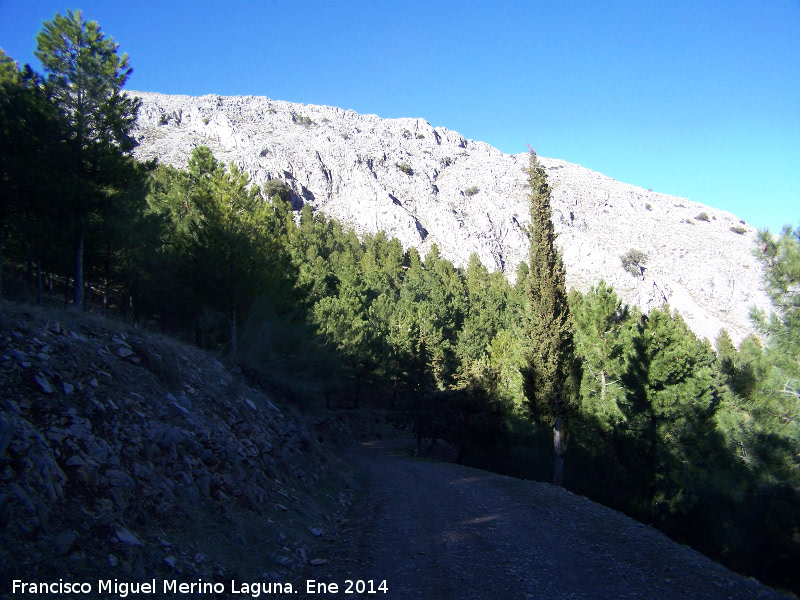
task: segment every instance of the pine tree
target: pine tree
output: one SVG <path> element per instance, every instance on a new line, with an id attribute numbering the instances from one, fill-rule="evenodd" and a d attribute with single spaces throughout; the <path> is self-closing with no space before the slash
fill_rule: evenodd
<path id="1" fill-rule="evenodd" d="M 24 250 L 26 259 L 34 259 L 38 268 L 44 254 L 53 255 L 57 236 L 53 202 L 60 196 L 61 177 L 59 172 L 62 148 L 59 137 L 60 133 L 55 113 L 44 94 L 41 79 L 27 66 L 20 70 L 17 64 L 0 49 L 0 295 L 2 291 L 2 274 L 3 254 L 7 233 L 14 232 L 9 242 Z"/>
<path id="2" fill-rule="evenodd" d="M 566 276 L 561 257 L 555 245 L 556 236 L 552 220 L 551 203 L 551 191 L 544 168 L 539 163 L 535 153 L 531 148 L 528 172 L 531 204 L 529 271 L 525 281 L 527 301 L 525 320 L 526 337 L 529 345 L 527 365 L 523 372 L 525 393 L 529 409 L 535 421 L 553 427 L 555 457 L 554 466 L 554 482 L 561 486 L 563 479 L 564 457 L 564 422 L 576 401 L 574 379 L 576 374 L 571 321 L 565 282 Z"/>
<path id="3" fill-rule="evenodd" d="M 625 348 L 631 341 L 635 324 L 627 305 L 623 305 L 612 288 L 602 281 L 585 296 L 575 291 L 570 296 L 571 312 L 575 327 L 575 349 L 582 366 L 581 394 L 583 411 L 599 419 L 603 426 L 612 427 L 623 418 L 617 403 L 624 397 L 625 389 L 621 382 L 626 368 Z"/>
<path id="4" fill-rule="evenodd" d="M 282 249 L 266 229 L 270 207 L 263 202 L 259 189 L 250 185 L 249 177 L 232 163 L 227 170 L 216 164 L 208 149 L 196 149 L 193 158 L 214 161 L 208 165 L 210 172 L 199 171 L 200 181 L 192 199 L 199 217 L 191 226 L 188 247 L 190 268 L 197 293 L 206 306 L 224 313 L 227 318 L 229 351 L 233 357 L 237 352 L 237 320 L 242 318 L 258 295 L 286 284 L 288 258 L 283 256 Z M 193 166 L 190 161 L 190 173 Z"/>
<path id="5" fill-rule="evenodd" d="M 101 220 L 126 183 L 119 180 L 118 174 L 130 157 L 132 143 L 128 136 L 135 122 L 139 101 L 122 93 L 122 88 L 132 72 L 126 55 L 118 56 L 118 46 L 112 38 L 106 38 L 97 22 L 84 20 L 81 11 L 69 11 L 65 17 L 57 13 L 52 21 L 46 22 L 37 37 L 37 48 L 34 54 L 41 62 L 47 74 L 46 90 L 60 117 L 62 134 L 66 143 L 68 179 L 64 186 L 63 200 L 70 217 L 75 248 L 75 306 L 81 308 L 83 303 L 84 253 L 91 217 L 94 212 Z"/>
<path id="6" fill-rule="evenodd" d="M 717 379 L 714 367 L 714 354 L 708 342 L 698 340 L 677 312 L 673 313 L 665 306 L 640 317 L 636 334 L 628 348 L 628 364 L 623 378 L 626 388 L 626 397 L 617 402 L 626 419 L 621 430 L 621 458 L 636 491 L 630 494 L 640 497 L 641 508 L 659 519 L 689 510 L 698 497 L 693 488 L 703 478 L 696 474 L 707 464 L 715 442 L 715 413 L 719 404 Z"/>
<path id="7" fill-rule="evenodd" d="M 759 246 L 756 255 L 764 266 L 764 282 L 766 291 L 776 310 L 768 316 L 761 311 L 753 309 L 752 316 L 756 325 L 760 331 L 768 336 L 768 354 L 775 366 L 776 388 L 796 406 L 800 401 L 800 226 L 795 230 L 787 226 L 777 239 L 767 231 L 760 232 L 758 239 Z"/>

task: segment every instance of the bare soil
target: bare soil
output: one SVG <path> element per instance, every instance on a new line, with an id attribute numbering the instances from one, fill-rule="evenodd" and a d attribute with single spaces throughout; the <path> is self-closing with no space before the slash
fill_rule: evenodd
<path id="1" fill-rule="evenodd" d="M 342 597 L 348 581 L 365 582 L 365 593 L 344 596 L 349 598 L 432 599 L 636 599 L 678 600 L 782 598 L 777 592 L 727 569 L 686 546 L 676 544 L 661 533 L 622 514 L 550 484 L 520 480 L 462 466 L 410 456 L 414 445 L 409 439 L 364 443 L 344 452 L 343 457 L 363 473 L 363 486 L 338 534 L 339 540 L 329 547 L 330 560 L 323 571 L 307 571 L 299 582 L 301 593 L 307 593 L 307 580 L 338 584 L 338 594 L 315 594 L 316 599 Z M 386 593 L 377 590 L 385 580 Z"/>

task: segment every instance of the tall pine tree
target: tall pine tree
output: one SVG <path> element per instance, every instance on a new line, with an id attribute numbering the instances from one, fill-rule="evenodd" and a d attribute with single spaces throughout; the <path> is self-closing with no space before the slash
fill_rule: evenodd
<path id="1" fill-rule="evenodd" d="M 119 181 L 119 172 L 131 170 L 127 163 L 133 160 L 129 153 L 133 145 L 128 136 L 135 122 L 139 101 L 123 94 L 121 90 L 131 73 L 127 55 L 118 56 L 118 46 L 112 38 L 106 38 L 96 21 L 85 21 L 80 11 L 68 11 L 66 16 L 57 13 L 52 21 L 46 22 L 37 37 L 37 48 L 34 54 L 41 62 L 47 74 L 46 90 L 60 117 L 63 137 L 66 143 L 69 181 L 65 182 L 64 207 L 72 226 L 75 246 L 75 307 L 80 308 L 83 302 L 83 261 L 87 235 L 93 217 L 102 220 L 110 205 L 130 182 L 126 172 L 125 181 Z"/>
<path id="2" fill-rule="evenodd" d="M 566 276 L 561 257 L 555 245 L 556 236 L 552 222 L 551 191 L 544 168 L 539 163 L 535 152 L 531 149 L 528 171 L 531 219 L 530 232 L 530 270 L 525 280 L 527 303 L 525 318 L 525 328 L 528 345 L 528 361 L 523 373 L 525 394 L 528 406 L 535 422 L 553 427 L 555 457 L 554 464 L 554 483 L 562 485 L 564 464 L 564 423 L 570 408 L 576 401 L 574 378 L 576 374 L 572 330 L 565 280 Z"/>

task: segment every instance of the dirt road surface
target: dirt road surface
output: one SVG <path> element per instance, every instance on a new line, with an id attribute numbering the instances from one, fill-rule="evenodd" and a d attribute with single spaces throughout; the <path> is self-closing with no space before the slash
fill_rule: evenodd
<path id="1" fill-rule="evenodd" d="M 662 534 L 612 510 L 549 484 L 514 479 L 449 463 L 412 458 L 407 440 L 370 442 L 348 450 L 344 457 L 364 473 L 366 489 L 354 506 L 340 534 L 341 543 L 331 548 L 332 556 L 324 581 L 338 583 L 337 594 L 315 593 L 314 598 L 350 598 L 495 600 L 524 599 L 643 599 L 676 600 L 782 598 L 776 592 L 728 570 L 687 547 L 676 544 Z M 378 589 L 384 581 L 386 592 Z"/>

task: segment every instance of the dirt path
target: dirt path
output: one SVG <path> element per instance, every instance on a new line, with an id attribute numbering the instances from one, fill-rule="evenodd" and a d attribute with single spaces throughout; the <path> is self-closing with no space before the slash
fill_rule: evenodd
<path id="1" fill-rule="evenodd" d="M 644 598 L 661 600 L 734 598 L 780 598 L 776 592 L 731 572 L 689 548 L 675 544 L 665 536 L 622 515 L 562 489 L 547 484 L 513 479 L 461 466 L 409 457 L 407 441 L 365 443 L 346 452 L 345 458 L 366 473 L 367 490 L 353 508 L 339 547 L 332 548 L 331 575 L 324 580 L 339 582 L 339 594 L 316 594 L 316 598 L 465 599 L 554 599 L 581 598 L 604 599 Z M 344 595 L 345 579 L 372 581 L 375 589 L 385 580 L 389 593 Z"/>

